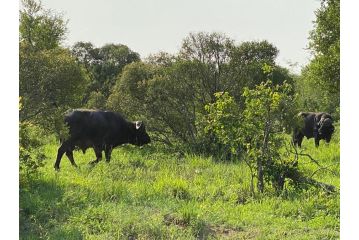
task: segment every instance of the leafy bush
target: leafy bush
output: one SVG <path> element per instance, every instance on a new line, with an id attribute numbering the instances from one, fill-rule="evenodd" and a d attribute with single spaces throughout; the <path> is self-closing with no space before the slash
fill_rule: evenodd
<path id="1" fill-rule="evenodd" d="M 90 109 L 105 109 L 106 101 L 106 99 L 104 95 L 100 92 L 93 91 L 92 93 L 91 91 L 89 98 L 87 102 L 86 107 Z"/>
<path id="2" fill-rule="evenodd" d="M 115 83 L 107 102 L 107 107 L 113 110 L 122 112 L 128 117 L 134 119 L 138 118 L 146 120 L 155 141 L 159 141 L 171 146 L 175 146 L 193 152 L 217 155 L 220 158 L 231 159 L 232 155 L 227 145 L 218 140 L 215 135 L 206 133 L 204 129 L 206 124 L 204 117 L 206 114 L 205 105 L 216 102 L 215 92 L 228 92 L 239 106 L 244 104 L 242 95 L 245 87 L 252 88 L 264 81 L 269 77 L 276 83 L 281 84 L 286 80 L 292 79 L 285 70 L 274 64 L 278 51 L 274 46 L 266 41 L 258 42 L 243 43 L 238 46 L 224 34 L 199 32 L 200 33 L 191 33 L 183 41 L 181 50 L 177 56 L 173 56 L 166 54 L 153 55 L 145 62 L 136 62 L 126 65 Z M 263 64 L 270 64 L 272 68 L 270 73 L 264 73 L 262 69 Z"/>
<path id="3" fill-rule="evenodd" d="M 24 181 L 23 176 L 29 176 L 37 172 L 38 168 L 44 165 L 45 155 L 42 147 L 44 143 L 43 139 L 39 138 L 39 136 L 44 135 L 43 130 L 36 126 L 26 122 L 24 123 L 20 123 L 19 128 L 19 153 L 20 177 L 20 181 Z"/>
<path id="4" fill-rule="evenodd" d="M 206 105 L 206 109 L 208 113 L 206 131 L 211 132 L 216 136 L 222 144 L 229 145 L 231 152 L 244 160 L 250 169 L 252 176 L 251 188 L 253 193 L 253 181 L 255 177 L 258 179 L 258 190 L 263 192 L 264 186 L 264 180 L 268 180 L 280 191 L 283 187 L 286 172 L 291 171 L 293 164 L 291 161 L 287 162 L 282 159 L 279 151 L 285 140 L 282 133 L 285 131 L 294 108 L 290 85 L 285 83 L 282 85 L 274 85 L 270 80 L 257 86 L 253 89 L 245 88 L 242 96 L 244 97 L 244 108 L 242 109 L 227 92 L 217 93 L 215 95 L 217 99 L 215 103 Z M 266 64 L 264 68 L 270 68 Z"/>

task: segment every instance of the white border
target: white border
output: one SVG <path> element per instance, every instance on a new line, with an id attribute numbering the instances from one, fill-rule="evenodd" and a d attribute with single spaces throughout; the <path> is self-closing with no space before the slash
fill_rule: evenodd
<path id="1" fill-rule="evenodd" d="M 18 68 L 19 62 L 19 37 L 18 33 L 19 15 L 19 1 L 3 1 L 0 8 L 1 40 L 0 48 L 1 48 L 0 64 L 1 68 L 0 83 L 0 110 L 1 128 L 0 147 L 1 151 L 0 184 L 1 193 L 0 204 L 0 210 L 1 214 L 0 221 L 1 230 L 0 235 L 1 239 L 17 239 L 19 236 L 19 190 L 18 159 L 19 150 L 18 146 L 19 142 L 18 123 L 18 100 L 19 72 Z"/>

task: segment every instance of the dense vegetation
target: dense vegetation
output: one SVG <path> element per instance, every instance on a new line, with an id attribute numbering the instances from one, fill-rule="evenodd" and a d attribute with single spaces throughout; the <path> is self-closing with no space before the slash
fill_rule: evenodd
<path id="1" fill-rule="evenodd" d="M 73 168 L 69 161 L 63 161 L 61 171 L 57 173 L 53 169 L 53 162 L 57 151 L 58 143 L 52 139 L 44 149 L 46 165 L 40 169 L 35 179 L 21 183 L 20 196 L 20 238 L 25 239 L 243 239 L 339 239 L 339 192 L 329 194 L 322 190 L 312 187 L 299 190 L 287 182 L 284 191 L 279 195 L 267 185 L 265 194 L 252 195 L 250 188 L 251 174 L 245 162 L 217 162 L 214 158 L 190 154 L 180 155 L 175 152 L 160 151 L 156 148 L 148 146 L 143 149 L 127 146 L 113 151 L 113 158 L 110 163 L 101 162 L 91 169 L 87 163 L 94 157 L 93 151 L 87 151 L 85 155 L 80 152 L 75 152 L 75 157 L 80 169 Z M 329 169 L 317 171 L 318 166 L 307 157 L 303 156 L 299 158 L 299 167 L 316 179 L 339 187 L 339 132 L 336 132 L 332 143 L 316 149 L 312 141 L 304 141 L 303 148 L 324 166 L 330 166 Z"/>
<path id="2" fill-rule="evenodd" d="M 173 55 L 163 52 L 155 53 L 142 60 L 139 54 L 122 44 L 108 44 L 99 48 L 88 42 L 78 42 L 68 49 L 62 46 L 67 30 L 63 16 L 45 9 L 37 0 L 23 0 L 20 15 L 19 57 L 20 61 L 20 105 L 20 237 L 32 239 L 44 238 L 57 239 L 117 239 L 220 238 L 287 239 L 337 238 L 339 231 L 339 63 L 340 42 L 339 35 L 339 0 L 322 0 L 322 5 L 316 12 L 314 28 L 309 35 L 309 45 L 314 57 L 299 76 L 276 64 L 278 49 L 266 40 L 237 43 L 224 34 L 203 32 L 191 33 L 183 39 L 179 52 Z M 68 134 L 63 122 L 63 113 L 72 108 L 94 108 L 118 111 L 131 120 L 144 120 L 154 143 L 141 149 L 126 146 L 115 151 L 112 162 L 91 168 L 85 165 L 92 156 L 75 154 L 81 166 L 77 170 L 65 164 L 60 174 L 52 170 L 58 139 Z M 297 124 L 295 116 L 298 111 L 325 111 L 331 113 L 337 122 L 335 136 L 332 142 L 317 149 L 308 140 L 301 151 L 290 145 L 290 135 L 293 125 Z"/>

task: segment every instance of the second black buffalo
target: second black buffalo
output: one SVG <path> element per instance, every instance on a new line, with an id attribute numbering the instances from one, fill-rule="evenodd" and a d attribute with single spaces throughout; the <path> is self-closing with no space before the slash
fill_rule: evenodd
<path id="1" fill-rule="evenodd" d="M 145 129 L 144 125 L 141 121 L 131 122 L 126 120 L 119 114 L 114 112 L 108 111 L 92 110 L 80 109 L 69 112 L 65 117 L 65 123 L 69 129 L 69 133 L 67 138 L 61 140 L 61 145 L 58 150 L 56 161 L 54 167 L 58 171 L 60 167 L 60 162 L 63 155 L 65 152 L 73 166 L 77 166 L 73 157 L 73 150 L 76 148 L 80 148 L 84 153 L 87 148 L 93 148 L 96 155 L 96 159 L 89 163 L 98 163 L 102 158 L 102 150 L 105 153 L 106 161 L 110 161 L 112 149 L 117 146 L 128 143 L 139 146 L 150 143 L 150 138 Z"/>
<path id="2" fill-rule="evenodd" d="M 331 115 L 327 113 L 321 112 L 318 113 L 314 112 L 301 112 L 298 114 L 299 122 L 295 125 L 297 125 L 294 130 L 293 135 L 293 141 L 294 145 L 298 145 L 300 148 L 304 136 L 309 139 L 310 138 L 314 138 L 315 142 L 315 146 L 317 147 L 319 146 L 319 142 L 322 138 L 328 143 L 330 142 L 333 132 L 334 132 L 333 119 Z"/>

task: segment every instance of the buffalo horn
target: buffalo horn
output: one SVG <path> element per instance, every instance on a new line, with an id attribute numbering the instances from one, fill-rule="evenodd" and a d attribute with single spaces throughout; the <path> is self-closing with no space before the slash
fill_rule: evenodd
<path id="1" fill-rule="evenodd" d="M 142 126 L 142 122 L 140 121 L 136 121 L 135 123 L 136 127 L 136 131 L 138 129 Z"/>

